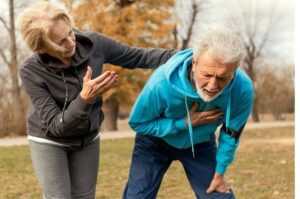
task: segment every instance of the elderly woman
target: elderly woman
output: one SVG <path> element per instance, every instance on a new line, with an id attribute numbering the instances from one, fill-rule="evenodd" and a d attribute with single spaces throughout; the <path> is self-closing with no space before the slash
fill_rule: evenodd
<path id="1" fill-rule="evenodd" d="M 41 3 L 26 9 L 19 18 L 21 34 L 29 47 L 34 53 L 23 64 L 20 71 L 22 81 L 26 91 L 30 97 L 33 109 L 28 118 L 28 126 L 27 130 L 32 159 L 35 172 L 42 187 L 44 198 L 67 199 L 83 198 L 88 199 L 95 198 L 95 194 L 99 157 L 99 135 L 98 130 L 103 118 L 101 95 L 113 86 L 117 80 L 117 74 L 112 71 L 102 72 L 102 64 L 109 63 L 132 69 L 136 66 L 149 67 L 156 67 L 165 62 L 175 52 L 171 50 L 134 48 L 117 42 L 95 32 L 81 32 L 74 29 L 71 18 L 64 10 L 49 3 Z"/>

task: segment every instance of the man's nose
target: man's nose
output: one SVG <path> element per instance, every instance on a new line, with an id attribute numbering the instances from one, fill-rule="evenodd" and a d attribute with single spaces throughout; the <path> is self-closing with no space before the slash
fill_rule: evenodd
<path id="1" fill-rule="evenodd" d="M 208 83 L 206 88 L 207 90 L 212 92 L 217 91 L 218 91 L 218 83 L 216 77 L 212 77 L 212 79 L 211 77 Z"/>

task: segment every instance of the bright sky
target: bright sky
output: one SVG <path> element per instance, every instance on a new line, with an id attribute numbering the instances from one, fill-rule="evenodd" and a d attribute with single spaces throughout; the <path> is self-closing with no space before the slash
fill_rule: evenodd
<path id="1" fill-rule="evenodd" d="M 283 64 L 290 64 L 294 62 L 294 6 L 294 0 L 216 0 L 196 0 L 200 6 L 200 11 L 197 17 L 197 26 L 195 26 L 192 42 L 197 40 L 202 35 L 206 28 L 212 24 L 222 24 L 230 22 L 231 23 L 233 22 L 232 17 L 241 20 L 239 25 L 234 27 L 242 27 L 245 23 L 242 16 L 242 12 L 248 12 L 246 20 L 248 23 L 256 21 L 260 24 L 260 31 L 257 35 L 256 40 L 261 40 L 264 30 L 267 26 L 271 11 L 274 11 L 274 16 L 278 19 L 274 20 L 277 22 L 273 26 L 270 37 L 272 40 L 266 51 L 271 61 L 275 56 L 277 64 L 279 59 Z M 179 13 L 179 18 L 185 20 L 187 16 L 192 14 L 191 9 L 188 8 L 190 0 L 177 0 L 182 4 L 178 4 L 177 13 Z M 182 36 L 186 35 L 186 30 L 189 25 L 189 21 L 184 21 L 182 27 L 179 28 L 179 32 Z M 255 16 L 255 15 L 259 16 L 251 21 L 250 16 Z M 188 12 L 184 11 L 188 9 Z M 201 6 L 202 1 L 202 8 Z"/>
<path id="2" fill-rule="evenodd" d="M 202 15 L 203 19 L 210 21 L 216 21 L 221 19 L 226 12 L 234 15 L 235 14 L 240 12 L 238 4 L 248 5 L 249 9 L 252 1 L 252 7 L 257 7 L 260 9 L 268 11 L 270 10 L 270 6 L 277 4 L 275 9 L 277 13 L 280 13 L 281 19 L 281 24 L 279 28 L 273 33 L 280 36 L 279 40 L 282 41 L 271 49 L 275 52 L 280 52 L 280 57 L 286 60 L 285 62 L 289 63 L 293 63 L 294 55 L 294 17 L 295 9 L 294 11 L 295 4 L 295 0 L 225 0 L 195 0 L 198 1 L 210 1 L 213 8 L 207 12 Z M 8 0 L 2 0 L 0 6 L 0 12 L 2 17 L 7 12 L 8 8 Z M 38 1 L 28 0 L 15 0 L 16 7 L 22 7 L 29 4 Z M 55 2 L 60 2 L 60 0 L 49 0 Z M 0 27 L 0 35 L 1 31 L 5 31 Z M 18 8 L 16 14 L 21 10 Z M 187 0 L 183 0 L 183 2 L 188 2 Z"/>

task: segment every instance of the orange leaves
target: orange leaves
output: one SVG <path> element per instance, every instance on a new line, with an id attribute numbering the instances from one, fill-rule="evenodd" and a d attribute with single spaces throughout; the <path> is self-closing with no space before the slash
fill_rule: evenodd
<path id="1" fill-rule="evenodd" d="M 100 32 L 111 37 L 116 40 L 133 46 L 146 47 L 157 47 L 172 48 L 173 41 L 172 32 L 174 27 L 174 23 L 171 18 L 173 8 L 174 0 L 149 0 L 137 1 L 134 3 L 125 7 L 121 8 L 114 1 L 108 0 L 92 0 L 88 1 L 83 1 L 77 8 L 73 9 L 73 15 L 77 26 L 81 29 L 88 29 L 93 31 Z M 119 85 L 106 94 L 105 99 L 113 95 L 117 95 L 119 102 L 125 105 L 131 104 L 133 102 L 143 86 L 151 71 L 147 70 L 129 70 L 109 65 L 104 66 L 119 73 Z"/>

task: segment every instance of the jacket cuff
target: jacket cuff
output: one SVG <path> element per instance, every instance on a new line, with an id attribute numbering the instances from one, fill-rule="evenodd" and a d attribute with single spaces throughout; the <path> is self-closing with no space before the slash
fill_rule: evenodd
<path id="1" fill-rule="evenodd" d="M 229 165 L 220 164 L 222 163 L 217 163 L 216 168 L 216 173 L 223 175 L 225 174 L 223 173 L 225 173 L 228 166 Z"/>
<path id="2" fill-rule="evenodd" d="M 179 131 L 184 130 L 187 128 L 186 122 L 185 119 L 180 119 L 175 121 L 175 126 Z"/>
<path id="3" fill-rule="evenodd" d="M 81 96 L 80 97 L 80 93 L 74 101 L 74 105 L 73 107 L 81 112 L 85 112 L 85 113 L 89 111 L 89 108 L 93 105 L 91 104 L 90 104 L 83 100 Z"/>

